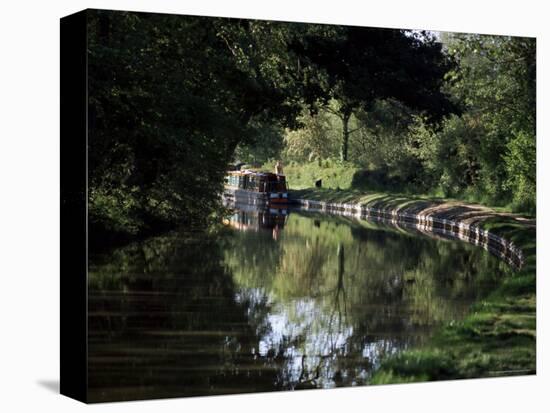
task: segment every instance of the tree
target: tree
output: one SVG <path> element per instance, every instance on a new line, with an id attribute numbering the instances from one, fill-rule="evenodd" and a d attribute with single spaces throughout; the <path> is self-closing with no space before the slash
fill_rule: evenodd
<path id="1" fill-rule="evenodd" d="M 452 61 L 442 53 L 442 48 L 433 35 L 426 32 L 414 32 L 398 30 L 341 26 L 328 29 L 324 32 L 314 31 L 305 35 L 302 41 L 294 43 L 293 48 L 297 54 L 319 69 L 324 76 L 324 80 L 318 83 L 325 93 L 324 105 L 331 98 L 339 101 L 339 106 L 334 112 L 342 121 L 342 137 L 340 153 L 342 161 L 348 160 L 349 135 L 355 131 L 349 128 L 351 116 L 360 108 L 367 111 L 377 99 L 393 99 L 401 102 L 413 109 L 425 111 L 429 118 L 435 120 L 456 109 L 441 90 L 444 76 L 452 66 Z"/>
<path id="2" fill-rule="evenodd" d="M 202 226 L 219 205 L 224 173 L 238 143 L 252 142 L 266 128 L 292 125 L 301 108 L 301 84 L 292 76 L 296 62 L 287 51 L 288 38 L 293 34 L 291 24 L 231 19 L 92 10 L 88 12 L 89 88 L 89 181 L 91 234 L 110 233 L 135 234 L 176 222 Z"/>
<path id="3" fill-rule="evenodd" d="M 467 34 L 454 34 L 445 36 L 444 41 L 449 52 L 458 63 L 457 67 L 448 74 L 449 80 L 448 90 L 461 105 L 464 113 L 481 130 L 478 149 L 475 153 L 475 160 L 479 167 L 479 178 L 475 185 L 477 190 L 489 196 L 492 201 L 509 202 L 510 200 L 523 209 L 535 209 L 536 153 L 536 41 L 532 38 Z"/>
<path id="4" fill-rule="evenodd" d="M 313 115 L 306 110 L 298 119 L 301 125 L 299 129 L 287 129 L 284 138 L 285 149 L 284 152 L 285 157 L 300 162 L 309 162 L 322 159 L 335 158 L 339 152 L 336 144 L 338 136 L 336 130 L 335 123 L 339 120 L 330 112 L 322 109 Z"/>

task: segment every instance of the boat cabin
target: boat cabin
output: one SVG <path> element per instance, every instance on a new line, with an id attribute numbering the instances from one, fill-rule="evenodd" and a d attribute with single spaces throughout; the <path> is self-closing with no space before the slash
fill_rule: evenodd
<path id="1" fill-rule="evenodd" d="M 285 176 L 267 172 L 259 172 L 246 170 L 244 171 L 229 171 L 225 179 L 226 185 L 235 189 L 239 189 L 256 192 L 265 193 L 286 193 L 287 189 Z"/>

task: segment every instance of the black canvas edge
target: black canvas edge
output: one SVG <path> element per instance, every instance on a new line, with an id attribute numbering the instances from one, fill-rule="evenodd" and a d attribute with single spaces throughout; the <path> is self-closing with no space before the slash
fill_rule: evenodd
<path id="1" fill-rule="evenodd" d="M 60 393 L 83 402 L 87 401 L 88 376 L 87 371 L 87 276 L 88 269 L 87 204 L 88 197 L 87 176 L 87 11 L 85 10 L 60 19 L 60 197 L 60 366 Z"/>

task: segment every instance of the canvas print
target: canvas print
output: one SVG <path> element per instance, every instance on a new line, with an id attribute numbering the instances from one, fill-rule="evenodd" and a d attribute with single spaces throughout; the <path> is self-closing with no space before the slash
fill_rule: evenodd
<path id="1" fill-rule="evenodd" d="M 534 38 L 479 34 L 99 10 L 85 10 L 75 26 L 86 36 L 81 59 L 86 78 L 82 104 L 84 132 L 67 138 L 67 145 L 82 142 L 82 152 L 62 155 L 75 165 L 61 170 L 67 182 L 85 166 L 80 195 L 84 203 L 86 253 L 84 281 L 83 400 L 93 402 L 314 389 L 532 374 L 536 373 L 536 42 Z M 62 260 L 69 267 L 71 258 L 62 250 Z M 62 318 L 72 311 L 62 305 Z"/>

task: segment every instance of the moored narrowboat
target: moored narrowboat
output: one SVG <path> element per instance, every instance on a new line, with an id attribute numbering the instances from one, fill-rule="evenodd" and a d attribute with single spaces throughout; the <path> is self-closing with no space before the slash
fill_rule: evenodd
<path id="1" fill-rule="evenodd" d="M 228 197 L 233 198 L 235 202 L 257 205 L 265 205 L 271 208 L 288 204 L 288 197 L 286 179 L 284 175 L 267 172 L 262 172 L 247 170 L 243 171 L 229 171 L 225 178 L 224 195 Z"/>

